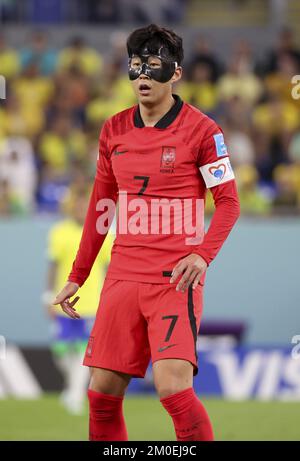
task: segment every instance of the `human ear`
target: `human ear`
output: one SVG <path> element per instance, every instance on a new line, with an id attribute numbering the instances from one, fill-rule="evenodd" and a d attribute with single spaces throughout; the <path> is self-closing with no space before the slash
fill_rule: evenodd
<path id="1" fill-rule="evenodd" d="M 176 68 L 171 80 L 172 80 L 172 83 L 174 83 L 181 79 L 182 75 L 182 67 L 178 67 Z"/>

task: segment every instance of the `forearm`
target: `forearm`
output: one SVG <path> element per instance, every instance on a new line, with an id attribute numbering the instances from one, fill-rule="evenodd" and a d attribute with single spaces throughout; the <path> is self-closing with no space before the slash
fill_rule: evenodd
<path id="1" fill-rule="evenodd" d="M 110 204 L 115 204 L 117 199 L 117 191 L 112 185 L 96 179 L 93 188 L 85 221 L 79 248 L 69 276 L 68 280 L 76 283 L 81 287 L 89 275 L 95 260 L 107 235 L 109 226 L 105 227 L 97 225 L 97 222 L 103 213 L 107 214 L 107 209 L 99 210 L 99 200 L 104 199 L 110 199 Z"/>
<path id="2" fill-rule="evenodd" d="M 204 237 L 203 242 L 196 248 L 194 252 L 202 257 L 207 262 L 208 266 L 214 258 L 215 258 L 232 229 L 240 214 L 240 207 L 237 189 L 235 181 L 229 181 L 229 182 L 222 184 L 211 189 L 213 196 L 216 208 L 214 213 L 208 230 Z"/>

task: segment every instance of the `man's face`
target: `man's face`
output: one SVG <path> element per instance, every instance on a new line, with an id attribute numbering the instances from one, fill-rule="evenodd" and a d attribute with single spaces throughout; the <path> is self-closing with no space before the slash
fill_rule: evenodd
<path id="1" fill-rule="evenodd" d="M 174 82 L 178 80 L 181 76 L 181 68 L 177 67 L 171 79 L 163 83 L 156 80 L 145 73 L 142 72 L 136 80 L 131 80 L 132 86 L 135 94 L 139 102 L 151 105 L 155 104 L 161 100 L 166 94 L 170 92 L 170 88 Z M 158 57 L 154 56 L 149 56 L 146 62 L 149 67 L 154 70 L 160 70 L 162 66 L 162 61 Z M 135 56 L 131 58 L 131 63 L 130 65 L 132 69 L 139 69 L 142 63 L 140 56 Z"/>

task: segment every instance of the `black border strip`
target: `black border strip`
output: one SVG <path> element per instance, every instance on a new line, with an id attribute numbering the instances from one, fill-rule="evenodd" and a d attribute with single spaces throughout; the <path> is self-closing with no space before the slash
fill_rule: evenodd
<path id="1" fill-rule="evenodd" d="M 193 290 L 192 285 L 189 285 L 188 290 L 188 313 L 192 332 L 194 340 L 196 362 L 198 361 L 197 348 L 196 349 L 197 337 L 197 331 L 196 318 L 194 314 L 193 294 Z"/>

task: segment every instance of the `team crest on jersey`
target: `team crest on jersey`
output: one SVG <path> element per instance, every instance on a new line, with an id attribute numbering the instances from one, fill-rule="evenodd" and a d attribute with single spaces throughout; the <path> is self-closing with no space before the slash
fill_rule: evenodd
<path id="1" fill-rule="evenodd" d="M 92 336 L 91 335 L 88 341 L 86 352 L 86 356 L 89 357 L 93 356 L 92 355 L 93 349 L 94 337 Z"/>
<path id="2" fill-rule="evenodd" d="M 174 173 L 176 154 L 176 147 L 170 146 L 163 146 L 162 149 L 161 161 L 160 170 L 161 173 Z"/>

